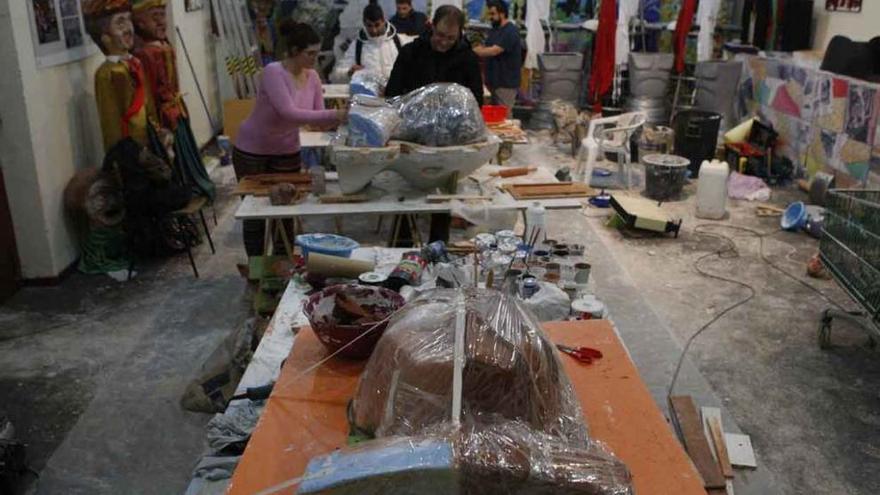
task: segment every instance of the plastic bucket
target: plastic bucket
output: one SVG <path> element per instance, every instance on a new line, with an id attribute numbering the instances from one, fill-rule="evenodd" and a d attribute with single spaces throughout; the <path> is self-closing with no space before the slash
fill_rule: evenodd
<path id="1" fill-rule="evenodd" d="M 807 209 L 804 203 L 800 201 L 789 204 L 785 210 L 780 220 L 780 224 L 783 230 L 796 231 L 803 229 L 807 221 Z"/>
<path id="2" fill-rule="evenodd" d="M 483 116 L 484 120 L 487 124 L 498 123 L 502 122 L 506 119 L 508 110 L 507 107 L 500 105 L 483 105 L 481 108 L 481 112 Z"/>
<path id="3" fill-rule="evenodd" d="M 686 158 L 680 156 L 665 154 L 650 154 L 642 158 L 645 169 L 645 195 L 653 200 L 663 201 L 679 197 L 686 179 L 689 162 Z"/>
<path id="4" fill-rule="evenodd" d="M 360 246 L 357 242 L 349 238 L 333 234 L 317 234 L 304 234 L 296 236 L 296 244 L 302 248 L 302 255 L 307 258 L 309 253 L 314 252 L 338 257 L 349 258 L 353 250 Z"/>

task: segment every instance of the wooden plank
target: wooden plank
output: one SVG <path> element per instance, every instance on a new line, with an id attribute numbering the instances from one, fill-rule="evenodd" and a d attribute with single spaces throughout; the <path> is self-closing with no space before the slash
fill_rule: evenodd
<path id="1" fill-rule="evenodd" d="M 580 183 L 560 182 L 562 183 L 517 184 L 505 184 L 499 187 L 518 200 L 530 199 L 549 198 L 589 197 L 594 191 L 584 184 Z"/>
<path id="2" fill-rule="evenodd" d="M 715 448 L 717 455 L 718 463 L 720 466 L 722 473 L 726 478 L 730 478 L 734 477 L 734 472 L 729 457 L 720 420 L 716 418 L 709 418 L 709 426 Z"/>
<path id="3" fill-rule="evenodd" d="M 691 396 L 671 396 L 670 402 L 676 423 L 687 451 L 697 469 L 703 478 L 705 488 L 717 488 L 724 489 L 726 485 L 725 479 L 712 454 L 700 420 L 696 406 Z"/>
<path id="4" fill-rule="evenodd" d="M 365 202 L 369 200 L 369 196 L 365 194 L 353 194 L 351 195 L 323 195 L 318 198 L 319 202 L 325 204 L 331 204 L 354 203 Z"/>
<path id="5" fill-rule="evenodd" d="M 452 194 L 431 194 L 426 196 L 426 201 L 429 203 L 438 203 L 447 202 L 452 200 L 469 201 L 488 201 L 492 199 L 492 196 L 478 195 Z"/>
<path id="6" fill-rule="evenodd" d="M 725 438 L 729 456 L 732 465 L 739 467 L 757 468 L 757 461 L 751 443 L 749 435 L 726 433 Z"/>
<path id="7" fill-rule="evenodd" d="M 310 175 L 306 173 L 278 173 L 276 174 L 263 174 L 247 176 L 241 179 L 236 186 L 233 192 L 234 195 L 241 195 L 268 196 L 269 188 L 274 185 L 282 183 L 288 183 L 296 185 L 297 189 L 310 189 L 311 179 Z"/>

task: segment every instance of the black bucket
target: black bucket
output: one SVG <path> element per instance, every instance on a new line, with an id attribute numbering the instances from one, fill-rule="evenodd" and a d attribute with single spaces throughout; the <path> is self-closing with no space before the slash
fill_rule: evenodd
<path id="1" fill-rule="evenodd" d="M 645 195 L 650 198 L 659 201 L 679 199 L 683 188 L 688 164 L 687 159 L 679 156 L 664 154 L 651 154 L 643 157 L 642 162 L 645 168 Z"/>
<path id="2" fill-rule="evenodd" d="M 705 160 L 710 160 L 714 158 L 722 116 L 718 113 L 698 110 L 683 110 L 675 115 L 673 126 L 675 134 L 674 143 L 674 154 L 687 158 L 690 162 L 691 177 L 697 177 L 701 163 Z"/>

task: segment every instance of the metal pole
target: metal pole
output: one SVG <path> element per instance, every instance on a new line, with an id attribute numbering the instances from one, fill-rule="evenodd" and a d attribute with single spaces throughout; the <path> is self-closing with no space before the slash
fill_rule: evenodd
<path id="1" fill-rule="evenodd" d="M 181 32 L 179 26 L 175 26 L 179 41 L 183 50 L 193 77 L 202 103 L 211 127 L 213 135 L 217 133 L 219 129 L 218 129 L 210 112 L 197 75 L 195 71 L 187 48 Z"/>

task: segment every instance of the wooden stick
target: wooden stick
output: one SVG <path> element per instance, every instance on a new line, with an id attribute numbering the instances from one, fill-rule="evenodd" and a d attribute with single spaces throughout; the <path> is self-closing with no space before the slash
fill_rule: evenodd
<path id="1" fill-rule="evenodd" d="M 719 465 L 723 474 L 726 478 L 730 478 L 734 477 L 734 472 L 729 457 L 722 428 L 719 419 L 711 416 L 708 420 L 709 426 Z"/>
<path id="2" fill-rule="evenodd" d="M 676 423 L 686 449 L 694 464 L 703 479 L 705 488 L 725 488 L 726 484 L 725 478 L 713 456 L 694 402 L 692 396 L 672 396 L 669 400 Z"/>
<path id="3" fill-rule="evenodd" d="M 499 177 L 504 178 L 520 176 L 529 174 L 529 173 L 537 170 L 537 167 L 518 167 L 514 168 L 509 168 L 490 173 L 489 175 L 493 177 Z"/>

